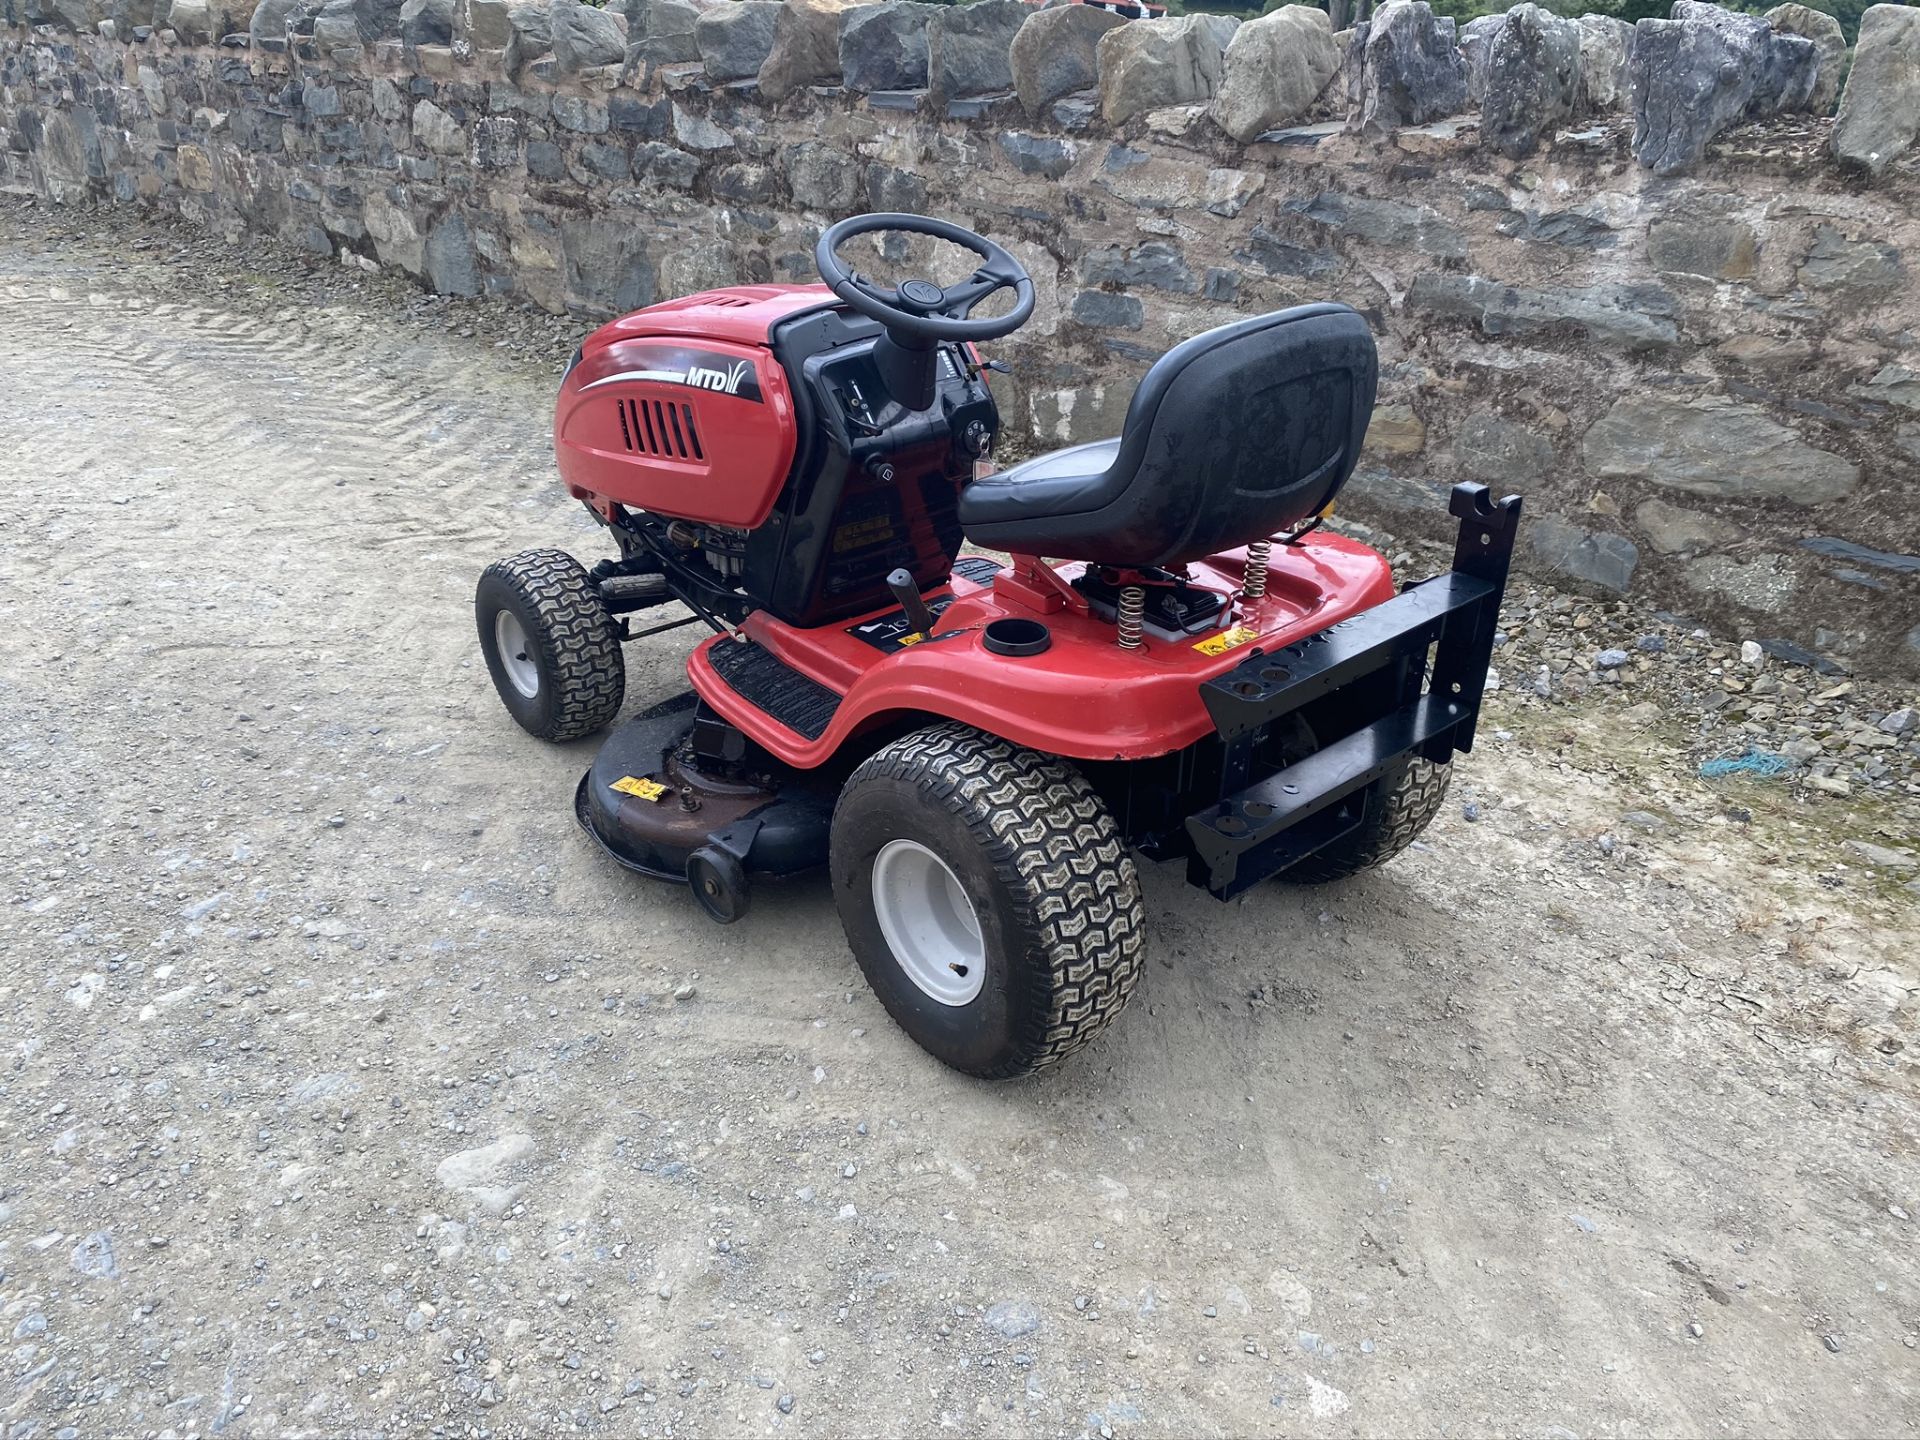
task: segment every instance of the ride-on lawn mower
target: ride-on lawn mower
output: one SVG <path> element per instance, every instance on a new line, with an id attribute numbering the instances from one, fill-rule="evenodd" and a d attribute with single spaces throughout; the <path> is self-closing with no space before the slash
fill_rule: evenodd
<path id="1" fill-rule="evenodd" d="M 1064 1058 L 1115 1018 L 1136 982 L 1146 937 L 1135 855 L 1186 862 L 1189 879 L 1225 900 L 1269 879 L 1326 882 L 1380 863 L 1409 845 L 1441 805 L 1451 756 L 1472 742 L 1521 503 L 1463 484 L 1451 493 L 1460 528 L 1451 572 L 1398 592 L 1380 554 L 1317 526 L 1357 461 L 1374 402 L 1378 359 L 1366 320 L 1349 307 L 1320 303 L 1237 321 L 1179 343 L 1148 369 L 1117 438 L 1069 447 L 976 479 L 1000 426 L 976 344 L 1012 333 L 1034 310 L 1033 282 L 1006 250 L 952 223 L 880 213 L 831 226 L 815 251 L 824 286 L 741 285 L 655 305 L 600 328 L 577 351 L 561 385 L 554 430 L 562 478 L 608 529 L 619 555 L 586 569 L 561 551 L 531 550 L 487 568 L 475 598 L 480 639 L 498 694 L 521 726 L 545 740 L 574 740 L 612 722 L 624 698 L 623 641 L 702 621 L 713 630 L 686 662 L 692 688 L 631 718 L 607 738 L 574 798 L 580 824 L 625 868 L 681 883 L 716 921 L 741 917 L 754 875 L 789 876 L 825 864 L 852 952 L 888 1011 L 928 1052 L 975 1076 L 1009 1077 Z M 876 231 L 935 237 L 974 252 L 983 262 L 963 283 L 882 285 L 847 268 L 839 249 Z M 674 601 L 692 616 L 637 630 L 631 617 Z M 995 292 L 1012 291 L 1012 309 L 988 319 L 970 312 Z M 963 540 L 1010 557 L 959 556 Z"/>

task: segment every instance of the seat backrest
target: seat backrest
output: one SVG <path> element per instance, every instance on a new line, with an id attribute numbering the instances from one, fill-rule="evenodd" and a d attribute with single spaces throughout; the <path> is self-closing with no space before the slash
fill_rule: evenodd
<path id="1" fill-rule="evenodd" d="M 1102 538 L 1098 549 L 1137 565 L 1169 565 L 1194 560 L 1294 527 L 1332 501 L 1357 464 L 1373 408 L 1379 364 L 1368 322 L 1349 306 L 1321 302 L 1243 320 L 1195 336 L 1162 355 L 1142 380 L 1129 406 L 1117 455 L 1107 474 L 1106 502 L 1088 519 Z"/>

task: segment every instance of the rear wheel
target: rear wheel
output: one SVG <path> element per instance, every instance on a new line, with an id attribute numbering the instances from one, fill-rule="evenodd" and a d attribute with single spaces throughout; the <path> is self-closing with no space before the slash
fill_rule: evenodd
<path id="1" fill-rule="evenodd" d="M 582 566 L 564 551 L 530 550 L 488 566 L 476 589 L 475 609 L 481 647 L 498 694 L 521 727 L 540 738 L 555 741 L 572 740 L 601 729 L 617 715 L 624 695 L 624 661 L 609 613 Z"/>
<path id="2" fill-rule="evenodd" d="M 1119 1014 L 1138 979 L 1143 949 L 1143 914 L 1136 868 L 1103 801 L 1071 766 L 955 723 L 914 732 L 874 754 L 855 771 L 841 793 L 833 819 L 830 864 L 837 905 L 854 955 L 887 1011 L 917 1043 L 943 1062 L 970 1075 L 1005 1079 L 1055 1063 L 1086 1044 Z"/>
<path id="3" fill-rule="evenodd" d="M 1450 780 L 1450 764 L 1437 764 L 1412 756 L 1374 782 L 1366 792 L 1366 816 L 1359 827 L 1279 874 L 1278 878 L 1289 883 L 1324 883 L 1344 879 L 1384 863 L 1404 850 L 1429 826 L 1444 802 Z"/>

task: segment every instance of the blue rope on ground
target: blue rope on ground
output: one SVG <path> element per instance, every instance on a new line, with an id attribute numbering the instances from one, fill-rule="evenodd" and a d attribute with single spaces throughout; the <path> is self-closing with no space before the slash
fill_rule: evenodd
<path id="1" fill-rule="evenodd" d="M 1777 777 L 1796 768 L 1796 761 L 1776 752 L 1750 749 L 1738 757 L 1713 759 L 1699 764 L 1698 773 L 1702 778 L 1716 779 L 1734 775 L 1743 775 L 1761 779 Z"/>

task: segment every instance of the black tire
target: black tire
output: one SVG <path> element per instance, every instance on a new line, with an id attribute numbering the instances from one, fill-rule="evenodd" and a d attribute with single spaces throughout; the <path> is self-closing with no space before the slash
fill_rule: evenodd
<path id="1" fill-rule="evenodd" d="M 1443 805 L 1451 777 L 1451 764 L 1435 764 L 1415 756 L 1376 780 L 1366 793 L 1366 818 L 1359 827 L 1295 865 L 1280 872 L 1278 878 L 1289 883 L 1316 884 L 1342 880 L 1384 863 L 1408 847 L 1429 825 Z"/>
<path id="2" fill-rule="evenodd" d="M 476 589 L 475 610 L 481 646 L 494 686 L 507 710 L 524 729 L 543 740 L 566 741 L 590 734 L 606 726 L 618 713 L 624 696 L 624 661 L 611 617 L 581 565 L 566 552 L 544 549 L 526 551 L 488 566 Z M 508 611 L 518 623 L 527 645 L 515 658 L 533 663 L 535 688 L 530 696 L 515 685 L 502 661 L 498 615 Z"/>
<path id="3" fill-rule="evenodd" d="M 1139 977 L 1144 945 L 1144 919 L 1137 869 L 1107 807 L 1079 773 L 1067 764 L 958 724 L 944 723 L 908 735 L 877 752 L 854 771 L 839 797 L 831 827 L 830 868 L 837 905 L 852 951 L 880 1001 L 911 1038 L 947 1065 L 972 1075 L 999 1080 L 1057 1063 L 1086 1044 L 1119 1014 Z M 963 1004 L 943 1003 L 916 984 L 895 956 L 876 913 L 873 873 L 881 848 L 896 840 L 912 840 L 932 851 L 960 883 L 977 922 L 985 972 L 978 994 Z"/>

